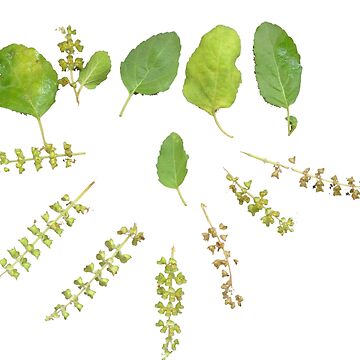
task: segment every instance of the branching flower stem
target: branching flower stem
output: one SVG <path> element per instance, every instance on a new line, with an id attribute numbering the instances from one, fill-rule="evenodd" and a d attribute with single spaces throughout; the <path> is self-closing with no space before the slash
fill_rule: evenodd
<path id="1" fill-rule="evenodd" d="M 280 167 L 280 168 L 294 172 L 299 174 L 304 175 L 304 171 L 291 166 L 288 166 L 262 157 L 246 152 L 242 151 L 240 152 L 250 157 L 263 162 L 269 164 Z M 349 187 L 349 188 L 353 187 L 359 189 L 360 189 L 360 185 L 356 185 L 352 186 L 347 183 L 340 183 L 340 182 L 337 184 L 343 187 Z M 314 174 L 309 173 L 311 172 L 307 172 L 307 176 L 312 179 L 316 180 L 319 178 Z M 333 184 L 333 180 L 322 178 L 322 181 L 331 184 Z"/>
<path id="2" fill-rule="evenodd" d="M 237 179 L 232 176 L 228 170 L 224 168 L 224 169 L 229 177 L 231 178 L 234 184 L 235 184 L 255 202 L 255 198 L 256 198 L 253 194 L 249 192 L 247 188 L 239 183 Z M 275 217 L 279 224 L 280 226 L 282 222 L 280 217 Z"/>
<path id="3" fill-rule="evenodd" d="M 233 288 L 233 280 L 232 275 L 229 258 L 228 252 L 224 249 L 226 248 L 222 248 L 222 251 L 224 255 L 225 259 L 227 263 L 227 267 L 229 276 L 229 280 L 231 285 L 232 290 Z M 208 223 L 210 226 L 210 228 L 215 229 L 215 228 L 212 224 L 210 219 L 207 213 L 206 208 L 207 207 L 205 204 L 201 203 L 201 207 L 204 214 Z M 217 232 L 216 231 L 215 235 L 219 243 L 223 242 L 222 241 L 219 236 Z"/>
<path id="4" fill-rule="evenodd" d="M 64 217 L 64 215 L 68 213 L 69 210 L 75 206 L 94 184 L 95 183 L 94 181 L 88 185 L 78 196 L 74 201 L 71 201 L 65 209 L 61 211 L 57 217 L 53 222 L 57 223 L 60 219 Z M 32 243 L 34 247 L 38 241 L 39 242 L 47 232 L 51 230 L 51 226 L 49 224 L 42 233 L 38 236 L 36 238 Z M 24 250 L 24 252 L 11 264 L 11 268 L 14 268 L 29 252 L 28 250 Z M 9 271 L 7 269 L 0 274 L 0 278 Z"/>

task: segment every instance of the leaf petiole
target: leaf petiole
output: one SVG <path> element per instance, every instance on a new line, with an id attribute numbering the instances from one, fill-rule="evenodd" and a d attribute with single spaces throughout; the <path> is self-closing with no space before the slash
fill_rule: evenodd
<path id="1" fill-rule="evenodd" d="M 187 204 L 184 199 L 180 190 L 178 186 L 176 189 L 182 202 L 184 205 L 185 206 L 187 206 Z"/>
<path id="2" fill-rule="evenodd" d="M 122 117 L 127 106 L 130 100 L 134 93 L 132 92 L 130 93 L 129 94 L 123 106 L 119 115 L 121 117 Z"/>
<path id="3" fill-rule="evenodd" d="M 229 137 L 229 138 L 233 138 L 233 136 L 227 133 L 221 126 L 217 118 L 215 113 L 214 112 L 213 117 L 214 119 L 216 124 L 222 133 Z"/>
<path id="4" fill-rule="evenodd" d="M 38 118 L 37 119 L 40 130 L 44 146 L 45 146 L 45 148 L 48 143 L 46 141 L 44 131 L 40 117 Z"/>

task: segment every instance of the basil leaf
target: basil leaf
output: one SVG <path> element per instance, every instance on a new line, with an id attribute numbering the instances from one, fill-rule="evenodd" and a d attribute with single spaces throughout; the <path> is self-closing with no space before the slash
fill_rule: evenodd
<path id="1" fill-rule="evenodd" d="M 109 56 L 107 52 L 103 51 L 96 51 L 91 57 L 89 61 L 84 68 L 80 71 L 78 80 L 81 85 L 89 89 L 94 89 L 106 79 L 111 69 L 111 61 Z"/>
<path id="2" fill-rule="evenodd" d="M 23 45 L 12 44 L 0 50 L 0 107 L 6 108 L 14 111 L 26 114 L 31 115 L 38 119 L 47 112 L 48 109 L 53 105 L 58 87 L 58 80 L 57 75 L 51 64 L 40 54 L 33 48 L 29 48 Z"/>
<path id="3" fill-rule="evenodd" d="M 302 67 L 300 63 L 300 56 L 294 42 L 280 26 L 266 22 L 263 22 L 257 29 L 254 36 L 254 49 L 255 71 L 257 81 L 260 93 L 264 100 L 270 104 L 275 106 L 287 109 L 288 131 L 289 136 L 294 129 L 293 121 L 290 115 L 290 107 L 296 100 L 300 90 Z"/>
<path id="4" fill-rule="evenodd" d="M 160 182 L 165 186 L 174 189 L 176 189 L 184 205 L 187 206 L 181 194 L 179 187 L 183 182 L 187 174 L 187 161 L 189 157 L 186 153 L 183 146 L 183 142 L 181 138 L 178 134 L 173 132 L 164 140 L 161 146 L 160 152 L 157 163 L 157 172 Z"/>
<path id="5" fill-rule="evenodd" d="M 222 129 L 216 117 L 216 112 L 221 108 L 228 108 L 234 103 L 241 80 L 241 74 L 235 65 L 235 61 L 240 55 L 241 46 L 239 37 L 236 31 L 229 27 L 219 25 L 203 36 L 198 47 L 192 55 L 189 60 L 186 67 L 186 77 L 183 89 L 183 94 L 188 101 L 193 104 L 204 110 L 214 117 L 216 123 L 222 132 L 227 136 L 232 137 Z"/>
<path id="6" fill-rule="evenodd" d="M 120 114 L 121 117 L 130 99 L 134 94 L 153 95 L 168 90 L 177 75 L 181 47 L 178 35 L 174 32 L 163 33 L 153 36 L 141 43 L 129 53 L 125 60 L 121 63 L 120 70 L 122 80 L 129 93 L 128 98 Z"/>

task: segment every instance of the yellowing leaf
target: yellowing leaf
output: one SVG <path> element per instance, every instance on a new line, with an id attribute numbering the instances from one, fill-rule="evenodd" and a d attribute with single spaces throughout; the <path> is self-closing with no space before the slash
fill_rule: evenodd
<path id="1" fill-rule="evenodd" d="M 240 55 L 240 39 L 236 31 L 231 28 L 225 26 L 219 25 L 203 36 L 198 47 L 192 55 L 189 60 L 186 67 L 186 77 L 183 89 L 183 94 L 188 101 L 193 104 L 204 110 L 214 117 L 216 123 L 222 132 L 227 136 L 232 137 L 222 129 L 216 117 L 216 112 L 221 108 L 228 108 L 234 103 L 239 86 L 241 82 L 241 74 L 235 65 L 235 61 Z"/>
<path id="2" fill-rule="evenodd" d="M 51 64 L 40 54 L 33 48 L 29 48 L 23 45 L 12 44 L 0 50 L 0 106 L 18 112 L 31 115 L 38 119 L 53 105 L 58 87 L 58 80 L 57 75 Z"/>

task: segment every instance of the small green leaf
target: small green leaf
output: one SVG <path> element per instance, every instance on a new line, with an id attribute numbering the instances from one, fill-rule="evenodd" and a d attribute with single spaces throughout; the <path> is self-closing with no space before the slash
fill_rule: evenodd
<path id="1" fill-rule="evenodd" d="M 126 106 L 132 95 L 136 94 L 149 95 L 154 95 L 169 89 L 177 74 L 181 47 L 178 35 L 174 32 L 156 34 L 140 44 L 128 54 L 125 60 L 121 63 L 120 70 L 122 80 L 129 93 L 129 97 L 119 115 L 122 116 Z"/>
<path id="2" fill-rule="evenodd" d="M 300 56 L 293 40 L 280 26 L 267 22 L 263 22 L 256 30 L 254 37 L 254 50 L 255 70 L 256 78 L 261 96 L 270 104 L 279 107 L 285 108 L 289 113 L 289 108 L 296 100 L 300 90 L 302 67 L 300 63 Z M 294 121 L 288 113 L 288 133 L 289 135 L 295 130 Z"/>
<path id="3" fill-rule="evenodd" d="M 57 74 L 50 63 L 40 54 L 33 48 L 29 48 L 23 45 L 12 44 L 0 50 L 0 106 L 18 112 L 31 115 L 38 119 L 46 113 L 49 108 L 53 105 L 58 87 L 58 79 Z"/>
<path id="4" fill-rule="evenodd" d="M 235 65 L 235 61 L 240 55 L 241 44 L 240 39 L 236 31 L 229 27 L 219 25 L 203 36 L 198 47 L 192 55 L 189 60 L 186 67 L 186 77 L 183 88 L 183 94 L 188 101 L 193 104 L 204 110 L 214 117 L 216 123 L 220 130 L 227 136 L 232 137 L 223 130 L 217 120 L 216 113 L 220 108 L 228 108 L 234 103 L 241 80 L 241 74 Z"/>
<path id="5" fill-rule="evenodd" d="M 89 61 L 86 65 L 80 72 L 78 82 L 83 86 L 89 89 L 94 89 L 106 79 L 111 69 L 111 61 L 109 56 L 106 51 L 96 51 L 92 56 Z"/>
<path id="6" fill-rule="evenodd" d="M 289 124 L 289 128 L 288 132 L 289 131 L 288 135 L 291 135 L 294 130 L 296 129 L 297 125 L 298 122 L 296 117 L 290 115 L 289 118 L 285 118 L 286 122 L 287 120 Z"/>
<path id="7" fill-rule="evenodd" d="M 189 157 L 186 153 L 183 146 L 183 142 L 180 136 L 175 133 L 171 133 L 164 141 L 161 147 L 160 152 L 157 163 L 157 172 L 159 180 L 164 186 L 177 190 L 185 206 L 186 204 L 183 199 L 179 190 L 179 186 L 183 183 L 187 173 L 187 161 Z"/>

